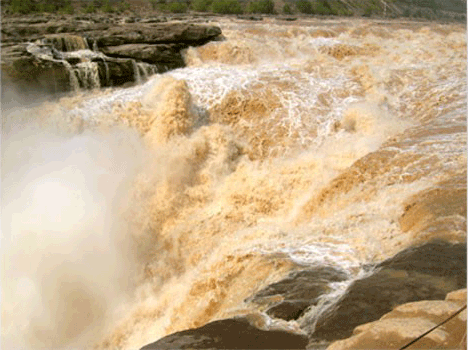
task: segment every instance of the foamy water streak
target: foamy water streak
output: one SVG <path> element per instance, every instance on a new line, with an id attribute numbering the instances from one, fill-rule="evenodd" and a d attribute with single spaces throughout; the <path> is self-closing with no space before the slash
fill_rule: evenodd
<path id="1" fill-rule="evenodd" d="M 356 20 L 311 20 L 286 24 L 271 18 L 260 23 L 223 19 L 219 23 L 227 40 L 189 49 L 184 56 L 188 67 L 152 77 L 143 85 L 125 89 L 100 91 L 98 96 L 85 94 L 61 100 L 61 104 L 41 106 L 37 113 L 43 120 L 76 122 L 78 131 L 90 129 L 105 135 L 116 126 L 126 125 L 138 132 L 148 154 L 144 169 L 138 173 L 127 196 L 131 204 L 123 215 L 140 265 L 139 281 L 132 302 L 126 305 L 125 316 L 115 319 L 101 340 L 96 340 L 96 348 L 135 349 L 172 332 L 199 326 L 216 319 L 242 314 L 262 319 L 262 327 L 277 327 L 299 332 L 300 323 L 271 320 L 245 300 L 267 285 L 284 277 L 290 270 L 320 265 L 332 265 L 346 270 L 351 278 L 345 283 L 338 284 L 309 317 L 313 319 L 329 304 L 327 300 L 345 293 L 347 285 L 362 273 L 361 264 L 382 260 L 412 244 L 434 238 L 465 239 L 466 214 L 449 212 L 447 202 L 466 193 L 466 39 L 461 25 L 401 22 L 379 22 Z"/>
<path id="2" fill-rule="evenodd" d="M 247 126 L 255 129 L 257 122 L 267 123 L 267 127 L 284 129 L 285 137 L 296 139 L 299 144 L 306 147 L 313 143 L 320 144 L 330 132 L 333 125 L 351 103 L 355 102 L 359 99 L 354 96 L 348 96 L 341 98 L 334 96 L 333 92 L 342 89 L 357 90 L 357 85 L 342 75 L 331 78 L 324 78 L 307 73 L 303 73 L 294 66 L 281 64 L 265 64 L 258 67 L 239 68 L 221 65 L 217 67 L 198 67 L 179 70 L 171 74 L 175 78 L 187 80 L 196 104 L 213 115 L 230 108 L 234 109 L 225 118 L 230 118 L 234 114 L 245 114 L 246 123 L 251 123 Z M 260 103 L 243 106 L 238 106 L 245 100 L 249 101 L 254 100 Z M 260 104 L 276 103 L 275 109 L 270 110 Z M 328 100 L 324 102 L 319 100 L 321 96 L 326 96 Z M 259 117 L 259 121 L 248 120 L 254 116 Z M 327 108 L 324 104 L 334 105 L 333 109 Z M 239 95 L 232 96 L 233 92 Z"/>

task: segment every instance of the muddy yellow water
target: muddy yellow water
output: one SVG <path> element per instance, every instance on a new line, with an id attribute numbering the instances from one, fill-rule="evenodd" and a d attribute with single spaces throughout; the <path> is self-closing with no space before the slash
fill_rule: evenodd
<path id="1" fill-rule="evenodd" d="M 2 344 L 34 349 L 81 347 L 105 349 L 136 349 L 169 333 L 202 325 L 213 320 L 241 314 L 255 314 L 263 328 L 272 326 L 299 331 L 297 324 L 268 319 L 243 300 L 261 288 L 281 278 L 294 267 L 327 264 L 358 274 L 360 264 L 382 260 L 409 246 L 436 238 L 466 241 L 466 30 L 465 25 L 348 19 L 286 22 L 271 18 L 255 23 L 225 18 L 218 21 L 226 40 L 185 51 L 186 68 L 151 77 L 147 83 L 133 88 L 83 92 L 24 111 L 14 111 L 4 122 L 2 157 L 3 207 Z"/>

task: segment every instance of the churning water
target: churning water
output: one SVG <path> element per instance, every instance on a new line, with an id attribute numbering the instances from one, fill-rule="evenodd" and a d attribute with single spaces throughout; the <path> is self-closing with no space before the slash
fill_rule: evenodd
<path id="1" fill-rule="evenodd" d="M 145 84 L 129 88 L 81 92 L 41 106 L 4 113 L 2 159 L 2 252 L 2 343 L 5 348 L 81 348 L 136 349 L 167 334 L 233 315 L 259 313 L 245 299 L 297 266 L 335 265 L 347 271 L 352 278 L 360 276 L 362 264 L 382 260 L 413 244 L 436 238 L 465 240 L 466 214 L 457 212 L 455 199 L 466 195 L 466 29 L 463 25 L 350 19 L 283 22 L 272 18 L 255 23 L 225 18 L 218 21 L 226 40 L 187 50 L 185 58 L 188 67 L 152 77 Z M 263 327 L 278 327 L 300 332 L 299 324 L 262 318 Z M 336 286 L 335 294 L 344 291 L 346 284 Z"/>

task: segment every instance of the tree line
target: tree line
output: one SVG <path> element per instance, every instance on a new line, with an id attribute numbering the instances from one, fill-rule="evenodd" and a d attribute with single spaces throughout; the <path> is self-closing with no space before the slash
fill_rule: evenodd
<path id="1" fill-rule="evenodd" d="M 53 13 L 74 14 L 76 11 L 76 0 L 74 5 L 71 0 L 10 0 L 8 5 L 3 5 L 3 8 L 7 13 L 14 14 L 47 13 Z M 82 1 L 82 6 L 79 7 L 80 12 L 89 13 L 100 11 L 105 12 L 123 12 L 129 9 L 130 5 L 124 0 L 115 1 L 109 0 L 93 0 L 91 1 Z"/>
<path id="2" fill-rule="evenodd" d="M 157 12 L 184 13 L 189 11 L 225 14 L 300 14 L 345 16 L 360 15 L 364 16 L 385 15 L 391 17 L 398 15 L 394 13 L 385 14 L 381 0 L 369 0 L 353 2 L 353 7 L 346 6 L 341 0 L 285 0 L 281 8 L 272 0 L 146 0 L 147 6 Z M 89 13 L 101 12 L 108 13 L 122 13 L 132 10 L 131 0 L 94 0 L 2 0 L 2 11 L 13 14 L 25 14 L 37 12 L 43 12 L 72 14 L 76 12 Z M 399 0 L 403 12 L 398 16 L 409 17 L 422 17 L 433 19 L 441 16 L 438 10 L 442 7 L 439 0 Z M 466 10 L 466 2 L 461 6 Z M 449 0 L 450 4 L 456 0 Z"/>
<path id="3" fill-rule="evenodd" d="M 209 12 L 223 14 L 276 14 L 280 13 L 289 14 L 297 13 L 327 15 L 351 15 L 352 13 L 343 7 L 330 6 L 327 0 L 290 0 L 285 3 L 281 9 L 277 9 L 273 0 L 170 0 L 147 0 L 153 10 L 163 12 L 181 13 L 189 11 L 204 12 Z M 126 0 L 90 0 L 86 1 L 58 0 L 10 0 L 6 6 L 6 12 L 12 14 L 19 14 L 40 13 L 42 12 L 72 14 L 78 11 L 85 13 L 93 13 L 97 12 L 112 13 L 121 13 L 131 9 L 131 5 Z"/>

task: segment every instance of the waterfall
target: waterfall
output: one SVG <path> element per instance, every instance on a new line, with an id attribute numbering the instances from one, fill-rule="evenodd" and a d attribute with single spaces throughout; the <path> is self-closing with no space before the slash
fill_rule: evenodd
<path id="1" fill-rule="evenodd" d="M 140 84 L 142 81 L 141 76 L 138 65 L 135 60 L 132 60 L 133 69 L 134 73 L 134 81 L 138 84 Z"/>
<path id="2" fill-rule="evenodd" d="M 149 76 L 158 73 L 158 69 L 156 65 L 148 64 L 150 63 L 140 62 L 136 62 L 137 67 L 138 67 L 140 78 L 142 77 L 144 81 L 148 80 Z"/>
<path id="3" fill-rule="evenodd" d="M 77 91 L 80 89 L 80 85 L 79 80 L 74 69 L 73 68 L 70 63 L 65 60 L 62 60 L 62 62 L 65 68 L 68 70 L 70 79 L 70 84 L 72 91 Z"/>
<path id="4" fill-rule="evenodd" d="M 77 64 L 75 70 L 77 74 L 81 87 L 88 89 L 99 88 L 101 87 L 101 83 L 99 77 L 99 68 L 97 62 L 82 62 Z"/>
<path id="5" fill-rule="evenodd" d="M 389 21 L 385 23 L 347 19 L 300 19 L 294 23 L 276 23 L 276 19 L 265 18 L 265 24 L 220 18 L 227 39 L 188 50 L 185 67 L 153 76 L 144 84 L 67 97 L 26 112 L 24 117 L 68 124 L 81 121 L 86 132 L 58 140 L 49 148 L 51 137 L 48 129 L 41 135 L 35 130 L 8 134 L 2 166 L 6 165 L 5 233 L 15 244 L 7 276 L 2 278 L 6 315 L 2 320 L 2 342 L 3 348 L 62 348 L 137 349 L 163 336 L 234 316 L 264 313 L 264 306 L 246 302 L 249 297 L 296 270 L 314 266 L 335 266 L 350 273 L 346 281 L 329 283 L 319 293 L 325 293 L 297 318 L 287 322 L 314 340 L 326 332 L 327 321 L 344 308 L 354 322 L 361 313 L 345 303 L 372 266 L 413 245 L 436 239 L 466 242 L 466 29 L 463 25 Z M 156 66 L 127 59 L 112 59 L 88 48 L 65 53 L 38 43 L 27 48 L 43 64 L 45 60 L 60 62 L 69 72 L 72 89 L 103 87 L 114 80 L 141 83 L 157 70 Z M 382 277 L 405 281 L 412 274 L 425 285 L 426 279 L 419 271 L 393 270 Z M 445 274 L 426 282 L 452 288 Z M 330 322 L 330 338 L 347 322 Z M 118 251 L 114 249 L 123 236 L 132 242 Z M 281 293 L 272 295 L 271 302 L 282 301 Z M 307 281 L 294 277 L 296 282 L 307 287 Z M 87 308 L 73 302 L 91 301 Z M 307 347 L 317 349 L 323 346 L 310 343 Z M 95 334 L 85 334 L 85 325 Z M 88 47 L 98 48 L 90 39 Z M 68 337 L 67 330 L 78 330 Z M 393 341 L 388 335 L 381 342 Z"/>
<path id="6" fill-rule="evenodd" d="M 39 41 L 45 45 L 52 45 L 56 49 L 62 52 L 71 52 L 81 50 L 89 50 L 89 46 L 87 40 L 82 36 L 66 34 L 66 35 L 59 34 L 55 35 L 49 36 Z"/>
<path id="7" fill-rule="evenodd" d="M 105 69 L 105 77 L 106 81 L 105 82 L 105 86 L 111 86 L 110 77 L 110 73 L 108 64 L 104 59 L 103 62 Z"/>

